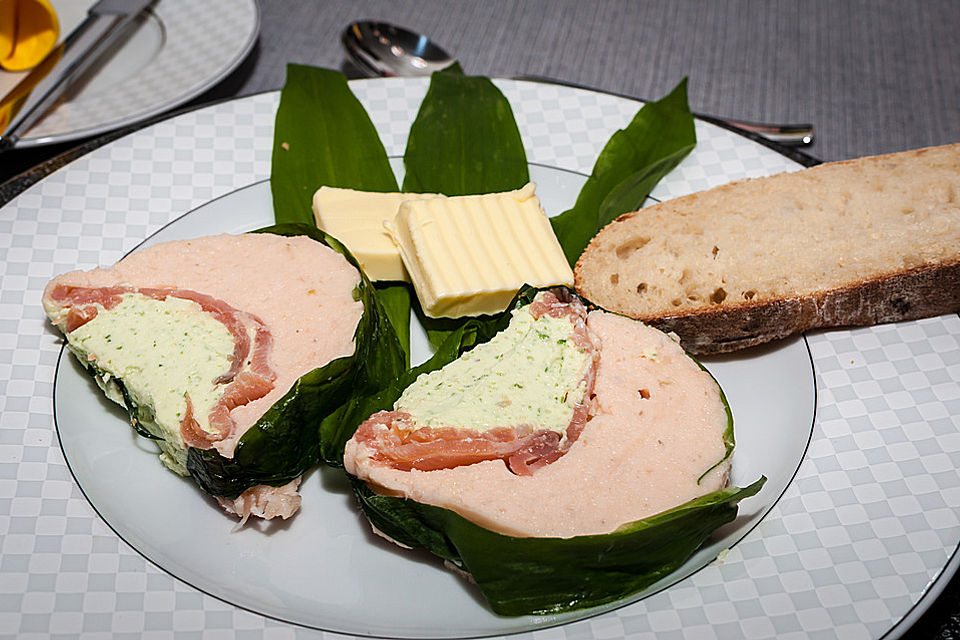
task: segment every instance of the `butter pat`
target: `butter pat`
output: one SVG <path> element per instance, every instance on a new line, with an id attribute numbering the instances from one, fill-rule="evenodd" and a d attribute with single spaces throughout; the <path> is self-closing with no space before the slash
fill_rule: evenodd
<path id="1" fill-rule="evenodd" d="M 368 192 L 323 186 L 314 195 L 313 208 L 317 226 L 344 243 L 360 263 L 364 271 L 371 280 L 378 281 L 397 280 L 410 281 L 396 246 L 384 227 L 385 223 L 394 219 L 402 202 L 411 199 L 443 197 L 432 194 L 417 194 Z"/>
<path id="2" fill-rule="evenodd" d="M 453 197 L 429 200 L 410 200 L 403 202 L 393 223 L 386 225 L 398 248 L 426 315 L 432 317 L 453 317 L 483 315 L 503 311 L 524 283 L 536 286 L 573 285 L 573 274 L 535 193 L 535 185 L 531 183 L 518 190 L 504 193 Z"/>

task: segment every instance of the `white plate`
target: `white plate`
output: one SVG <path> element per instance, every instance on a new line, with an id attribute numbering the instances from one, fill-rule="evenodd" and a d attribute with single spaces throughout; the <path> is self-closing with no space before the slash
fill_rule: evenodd
<path id="1" fill-rule="evenodd" d="M 148 127 L 94 151 L 36 184 L 0 210 L 0 500 L 0 628 L 50 635 L 72 635 L 81 627 L 93 632 L 192 636 L 211 629 L 288 638 L 304 635 L 293 619 L 325 629 L 355 629 L 357 610 L 370 633 L 452 636 L 567 621 L 496 619 L 466 584 L 422 557 L 392 548 L 371 537 L 336 472 L 318 471 L 306 478 L 304 510 L 293 522 L 228 534 L 231 523 L 189 483 L 164 471 L 114 408 L 64 359 L 57 392 L 63 450 L 112 531 L 77 489 L 53 433 L 53 382 L 62 344 L 39 310 L 39 295 L 48 278 L 64 271 L 111 263 L 158 231 L 175 236 L 226 230 L 241 231 L 260 224 L 269 208 L 266 188 L 277 94 L 264 94 L 212 106 Z M 960 520 L 960 317 L 950 316 L 863 329 L 823 331 L 754 352 L 708 361 L 729 394 L 737 422 L 736 482 L 743 484 L 762 472 L 771 478 L 763 494 L 742 505 L 746 519 L 721 532 L 736 544 L 717 561 L 638 601 L 581 621 L 536 630 L 537 640 L 628 637 L 764 638 L 821 636 L 895 638 L 924 610 L 956 570 Z M 639 105 L 623 98 L 545 84 L 499 81 L 514 111 L 544 198 L 554 215 L 570 195 L 559 186 L 572 174 L 587 174 L 608 136 L 631 120 Z M 655 190 L 661 200 L 738 178 L 797 168 L 794 163 L 760 145 L 704 123 L 697 123 L 698 148 Z M 403 155 L 409 125 L 427 88 L 426 80 L 388 79 L 351 83 L 393 157 Z M 75 425 L 100 441 L 78 459 L 76 449 L 92 445 L 68 441 L 75 412 L 107 417 L 107 425 Z M 410 597 L 411 586 L 442 598 L 416 621 L 397 602 Z M 811 380 L 808 347 L 816 384 L 816 421 L 810 433 Z M 741 373 L 744 357 L 772 364 Z M 317 571 L 312 556 L 325 553 L 330 565 Z M 321 519 L 325 506 L 351 518 Z M 762 388 L 778 376 L 783 381 L 770 397 Z M 389 609 L 381 618 L 372 605 L 385 603 Z M 141 492 L 142 477 L 156 484 Z M 68 392 L 78 404 L 63 407 Z M 223 545 L 211 551 L 208 537 Z M 108 498 L 97 492 L 111 484 Z"/>
<path id="2" fill-rule="evenodd" d="M 61 103 L 28 131 L 17 145 L 24 148 L 73 140 L 132 124 L 182 104 L 215 85 L 237 67 L 254 46 L 259 29 L 259 14 L 256 0 L 158 0 L 138 18 L 136 27 L 128 37 L 73 85 L 64 96 Z M 90 3 L 76 0 L 52 0 L 61 25 L 61 40 L 82 20 Z M 26 72 L 13 73 L 0 70 L 0 96 L 13 88 Z"/>
<path id="3" fill-rule="evenodd" d="M 521 631 L 581 618 L 598 611 L 556 616 L 509 618 L 495 616 L 483 605 L 480 593 L 436 562 L 383 543 L 360 518 L 341 473 L 325 469 L 309 475 L 303 490 L 304 510 L 288 523 L 263 524 L 233 533 L 227 518 L 189 482 L 173 476 L 158 462 L 155 444 L 132 435 L 124 411 L 103 400 L 94 384 L 65 349 L 61 356 L 54 391 L 54 414 L 65 456 L 82 490 L 103 518 L 127 542 L 165 570 L 197 588 L 249 610 L 305 626 L 346 633 L 416 638 L 489 635 Z M 732 473 L 732 481 L 742 487 L 767 474 L 769 479 L 760 495 L 743 502 L 740 517 L 675 574 L 646 593 L 657 590 L 696 570 L 744 536 L 781 495 L 797 469 L 810 437 L 814 408 L 813 371 L 804 341 L 795 339 L 742 356 L 704 361 L 726 392 L 734 414 L 738 441 Z M 215 200 L 175 221 L 150 238 L 147 244 L 228 232 L 242 232 L 274 223 L 269 183 L 262 182 Z M 536 165 L 530 169 L 546 210 L 558 212 L 572 205 L 585 176 Z M 429 357 L 426 337 L 417 325 L 412 357 L 417 364 Z M 779 425 L 776 437 L 768 430 L 771 423 Z"/>

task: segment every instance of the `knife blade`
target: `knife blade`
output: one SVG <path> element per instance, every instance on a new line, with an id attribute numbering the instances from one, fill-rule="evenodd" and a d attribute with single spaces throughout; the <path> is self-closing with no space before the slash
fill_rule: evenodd
<path id="1" fill-rule="evenodd" d="M 19 139 L 54 105 L 67 88 L 88 69 L 123 36 L 134 23 L 134 19 L 156 0 L 100 0 L 90 8 L 84 21 L 73 30 L 62 43 L 52 50 L 43 61 L 31 70 L 0 102 L 0 113 L 9 108 L 14 114 L 0 136 L 0 151 L 14 147 Z"/>

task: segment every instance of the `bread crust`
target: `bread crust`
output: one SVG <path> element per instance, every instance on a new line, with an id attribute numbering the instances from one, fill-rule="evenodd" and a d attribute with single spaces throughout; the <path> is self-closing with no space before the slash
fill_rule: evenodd
<path id="1" fill-rule="evenodd" d="M 960 259 L 943 264 L 922 266 L 898 273 L 893 273 L 835 289 L 812 294 L 758 302 L 746 302 L 731 306 L 714 306 L 679 314 L 635 315 L 626 310 L 613 308 L 608 310 L 629 315 L 664 331 L 676 333 L 687 351 L 697 355 L 720 354 L 751 347 L 811 329 L 846 326 L 864 326 L 930 317 L 960 311 Z"/>

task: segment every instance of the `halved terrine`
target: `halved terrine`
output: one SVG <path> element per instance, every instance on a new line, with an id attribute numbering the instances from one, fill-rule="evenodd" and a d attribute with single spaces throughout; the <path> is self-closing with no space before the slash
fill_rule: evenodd
<path id="1" fill-rule="evenodd" d="M 362 424 L 346 447 L 344 462 L 347 471 L 369 483 L 377 491 L 447 508 L 487 528 L 513 536 L 565 537 L 609 533 L 622 525 L 659 512 L 725 486 L 730 465 L 725 437 L 729 419 L 717 383 L 666 334 L 630 319 L 600 310 L 589 312 L 577 300 L 562 302 L 546 291 L 531 304 L 514 311 L 509 328 L 439 370 L 422 376 L 404 390 L 393 411 L 378 413 Z"/>
<path id="2" fill-rule="evenodd" d="M 565 288 L 541 291 L 513 309 L 508 328 L 441 368 L 419 376 L 400 393 L 393 406 L 364 420 L 344 449 L 344 467 L 355 479 L 355 491 L 375 531 L 405 546 L 424 547 L 471 575 L 496 612 L 504 614 L 548 613 L 601 604 L 634 593 L 677 567 L 720 525 L 736 516 L 736 502 L 758 491 L 763 481 L 743 490 L 728 485 L 733 445 L 732 418 L 720 388 L 711 375 L 681 349 L 675 338 L 631 319 L 597 309 L 590 311 Z"/>
<path id="3" fill-rule="evenodd" d="M 54 324 L 64 333 L 68 347 L 111 399 L 127 408 L 133 425 L 142 435 L 157 440 L 163 464 L 181 476 L 191 472 L 225 509 L 240 516 L 289 517 L 300 507 L 298 470 L 266 473 L 272 484 L 250 484 L 258 474 L 251 471 L 248 478 L 235 478 L 227 489 L 211 491 L 209 477 L 245 476 L 235 455 L 245 435 L 277 403 L 303 402 L 290 391 L 301 377 L 355 351 L 354 336 L 365 306 L 356 294 L 362 275 L 342 254 L 311 237 L 258 234 L 221 235 L 161 244 L 132 253 L 112 267 L 66 273 L 51 280 L 43 295 L 43 307 Z M 301 429 L 316 429 L 316 425 L 281 425 L 295 434 Z M 303 466 L 305 461 L 292 458 L 289 464 Z"/>

